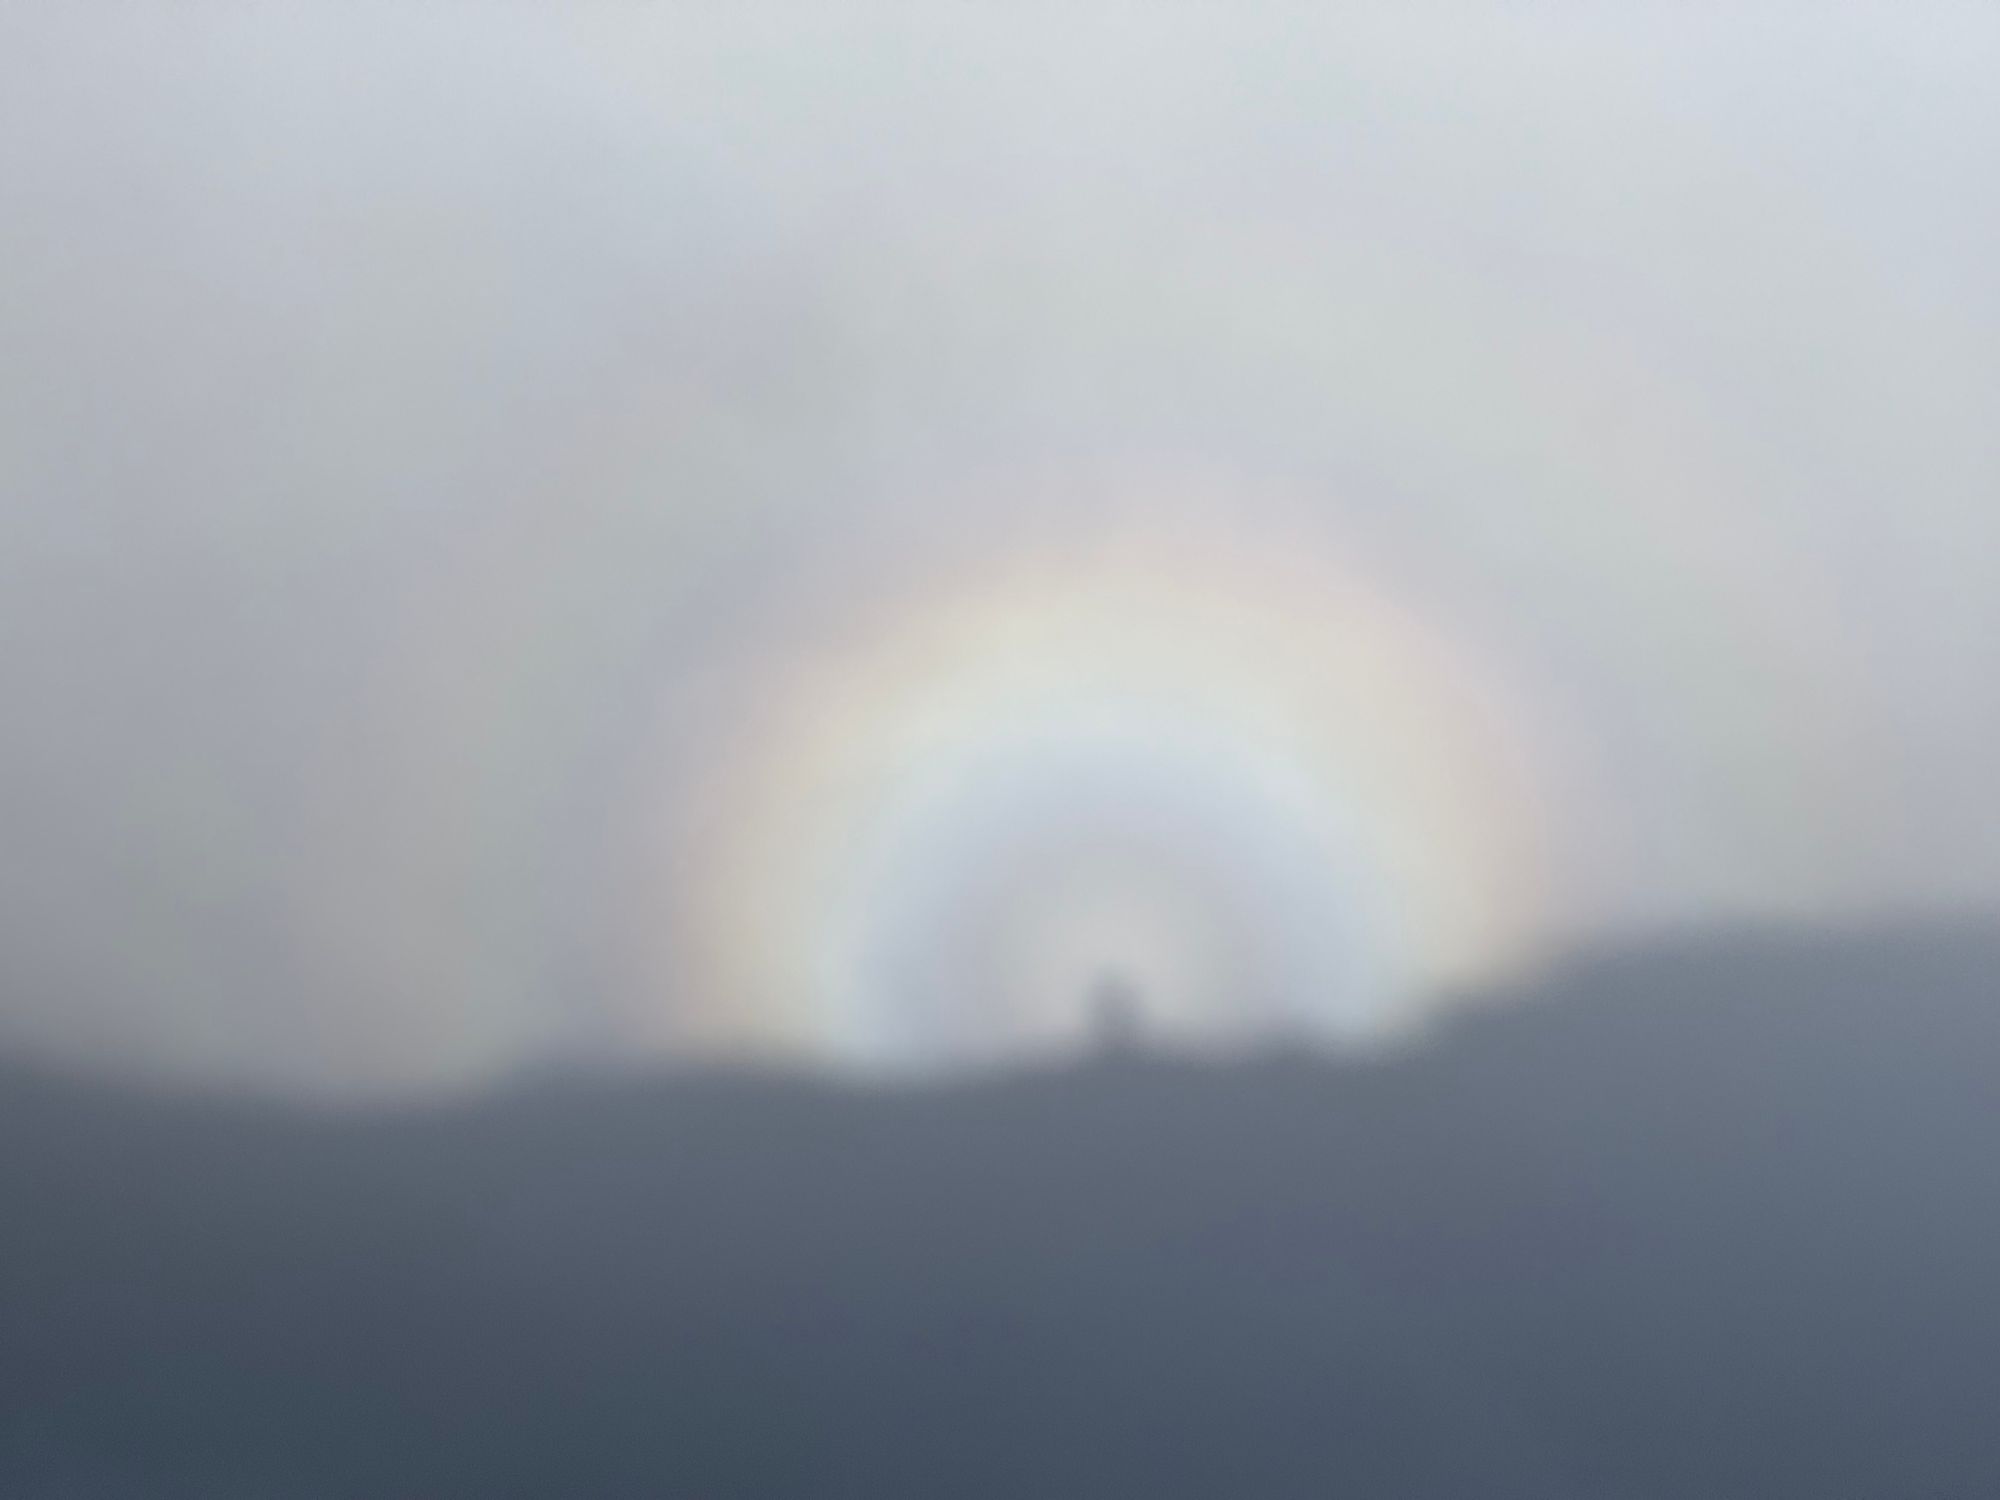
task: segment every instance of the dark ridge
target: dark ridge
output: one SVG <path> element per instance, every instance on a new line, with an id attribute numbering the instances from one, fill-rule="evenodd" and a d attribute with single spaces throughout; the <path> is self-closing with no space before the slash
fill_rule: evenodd
<path id="1" fill-rule="evenodd" d="M 546 1079 L 473 1102 L 369 1115 L 132 1090 L 19 1069 L 0 1074 L 0 1488 L 7 1500 L 484 1500 L 488 1497 L 963 1497 L 1573 1497 L 1577 1500 L 1914 1500 L 2000 1493 L 2000 936 L 1966 924 L 1838 936 L 1748 935 L 1588 957 L 1445 1027 L 1428 1047 L 1367 1065 L 1286 1053 L 1212 1066 L 1139 1053 L 939 1087 L 869 1090 L 802 1078 Z"/>

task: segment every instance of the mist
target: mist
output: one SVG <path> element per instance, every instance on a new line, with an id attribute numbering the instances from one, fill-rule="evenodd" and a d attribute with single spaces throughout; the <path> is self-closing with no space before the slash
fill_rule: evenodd
<path id="1" fill-rule="evenodd" d="M 1745 921 L 1844 923 L 1992 905 L 2000 890 L 1990 768 L 2000 756 L 2000 515 L 1990 501 L 2000 351 L 1997 18 L 1976 6 L 1528 7 L 765 7 L 10 4 L 0 16 L 0 825 L 5 827 L 0 1033 L 16 1049 L 100 1067 L 314 1090 L 435 1090 L 564 1059 L 763 1059 L 919 1074 L 1073 1047 L 1088 986 L 1108 971 L 1141 985 L 1161 1031 L 1197 1049 L 1301 1032 L 1356 1046 L 1400 1045 L 1463 991 L 1504 982 L 1580 945 Z"/>
<path id="2" fill-rule="evenodd" d="M 1915 3 L 787 5 L 500 0 L 0 0 L 0 1496 L 7 1500 L 1125 1500 L 1962 1500 L 2000 1495 L 2000 817 L 2000 91 L 2000 7 Z"/>

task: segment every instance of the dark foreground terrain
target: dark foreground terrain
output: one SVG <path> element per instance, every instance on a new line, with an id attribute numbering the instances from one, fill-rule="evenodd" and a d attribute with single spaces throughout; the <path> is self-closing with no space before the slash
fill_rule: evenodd
<path id="1" fill-rule="evenodd" d="M 703 1078 L 528 1086 L 470 1105 L 356 1118 L 148 1095 L 19 1072 L 0 1075 L 0 1488 L 5 1500 L 444 1500 L 774 1496 L 867 1500 L 1540 1496 L 1600 1500 L 1989 1500 L 2000 1495 L 2000 940 L 1972 931 L 1829 939 L 1743 939 L 1569 966 L 1519 1006 L 1455 1025 L 1425 1052 L 1372 1067 L 1286 1057 L 1216 1067 L 1130 1059 L 950 1088 L 877 1093 L 781 1079 Z"/>

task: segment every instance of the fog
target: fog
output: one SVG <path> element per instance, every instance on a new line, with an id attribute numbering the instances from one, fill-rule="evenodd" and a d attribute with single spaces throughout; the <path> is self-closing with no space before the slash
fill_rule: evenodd
<path id="1" fill-rule="evenodd" d="M 991 4 L 0 0 L 0 1495 L 9 1500 L 841 1499 L 1940 1500 L 2000 1495 L 2000 817 L 2000 91 L 2000 8 L 1966 3 Z"/>
<path id="2" fill-rule="evenodd" d="M 1090 985 L 1127 975 L 1161 1036 L 1195 1049 L 1298 1034 L 1393 1047 L 1452 1004 L 1574 948 L 1722 923 L 1847 924 L 2000 902 L 2000 824 L 1987 815 L 2000 744 L 2000 510 L 1992 502 L 2000 365 L 2000 13 L 1981 5 L 1258 6 L 141 5 L 13 1 L 0 6 L 0 1036 L 8 1049 L 102 1066 L 321 1091 L 436 1089 L 563 1061 L 765 1059 L 920 1074 L 1073 1046 Z"/>

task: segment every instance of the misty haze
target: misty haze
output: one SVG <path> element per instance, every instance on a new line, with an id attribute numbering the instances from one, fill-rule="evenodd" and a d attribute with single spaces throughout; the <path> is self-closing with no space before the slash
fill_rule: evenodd
<path id="1" fill-rule="evenodd" d="M 1447 1500 L 1971 1500 L 2000 1491 L 2000 10 L 1974 4 L 977 5 L 0 0 L 0 1500 L 1429 1496 Z"/>

